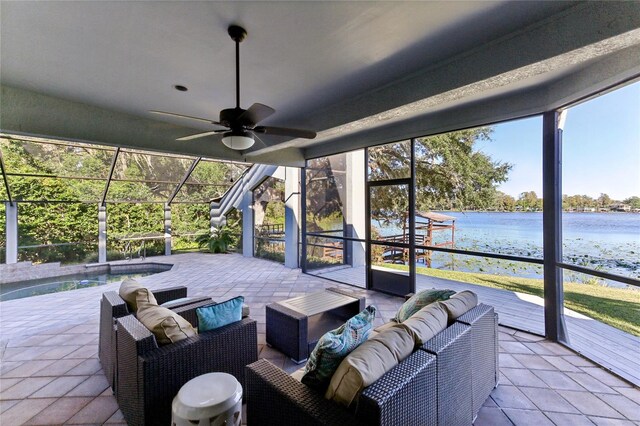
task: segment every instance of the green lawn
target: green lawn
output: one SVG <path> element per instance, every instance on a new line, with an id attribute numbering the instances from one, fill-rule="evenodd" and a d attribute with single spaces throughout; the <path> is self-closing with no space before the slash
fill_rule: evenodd
<path id="1" fill-rule="evenodd" d="M 603 286 L 596 284 L 587 284 L 571 282 L 564 282 L 564 289 L 565 307 L 634 335 L 640 336 L 640 291 L 636 289 L 623 289 Z M 543 280 L 499 275 L 441 270 L 422 267 L 417 267 L 417 272 L 423 275 L 452 280 L 535 295 L 543 297 Z M 384 264 L 384 267 L 403 270 L 407 270 L 408 266 Z"/>

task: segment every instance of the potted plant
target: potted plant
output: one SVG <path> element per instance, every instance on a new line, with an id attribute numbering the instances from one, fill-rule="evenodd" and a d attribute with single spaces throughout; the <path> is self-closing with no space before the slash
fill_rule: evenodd
<path id="1" fill-rule="evenodd" d="M 204 233 L 197 236 L 196 241 L 200 248 L 207 248 L 212 253 L 226 253 L 228 249 L 234 242 L 235 238 L 228 226 L 221 226 L 219 227 L 214 227 L 210 233 Z"/>

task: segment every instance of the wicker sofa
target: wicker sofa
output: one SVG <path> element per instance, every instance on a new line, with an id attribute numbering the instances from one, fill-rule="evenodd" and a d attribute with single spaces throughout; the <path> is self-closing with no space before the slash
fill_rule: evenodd
<path id="1" fill-rule="evenodd" d="M 247 367 L 247 424 L 252 425 L 418 425 L 471 425 L 480 408 L 498 381 L 498 360 L 497 317 L 492 307 L 481 304 L 468 311 L 372 384 L 363 390 L 354 409 L 348 409 L 326 399 L 320 394 L 296 380 L 263 358 Z"/>
<path id="2" fill-rule="evenodd" d="M 114 392 L 116 391 L 116 384 L 117 372 L 116 368 L 117 360 L 116 336 L 117 328 L 116 319 L 122 317 L 132 314 L 128 305 L 115 290 L 103 293 L 100 306 L 99 347 L 98 355 L 109 384 Z M 193 324 L 197 321 L 194 309 L 184 309 L 185 306 L 196 304 L 203 302 L 211 303 L 212 299 L 208 297 L 197 297 L 184 300 L 187 296 L 187 287 L 183 286 L 177 286 L 169 288 L 156 290 L 152 291 L 159 305 L 160 304 L 180 300 L 180 302 L 172 306 L 172 310 L 186 317 L 189 322 Z"/>
<path id="3" fill-rule="evenodd" d="M 257 360 L 257 327 L 256 320 L 246 317 L 241 320 L 214 330 L 207 331 L 181 341 L 159 347 L 153 334 L 132 315 L 117 318 L 117 346 L 118 350 L 117 365 L 116 399 L 128 425 L 156 425 L 171 424 L 171 403 L 181 386 L 191 379 L 205 373 L 218 371 L 232 374 L 245 387 L 245 366 Z M 195 307 L 192 305 L 179 312 L 185 318 L 195 318 Z"/>

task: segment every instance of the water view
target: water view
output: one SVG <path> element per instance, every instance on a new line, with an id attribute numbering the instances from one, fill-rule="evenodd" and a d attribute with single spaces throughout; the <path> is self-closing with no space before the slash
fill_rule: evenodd
<path id="1" fill-rule="evenodd" d="M 632 278 L 640 278 L 640 213 L 563 213 L 563 249 L 565 262 Z M 543 238 L 542 212 L 453 212 L 447 211 L 442 213 L 455 218 L 454 248 L 542 259 L 543 254 L 542 247 Z M 520 276 L 532 278 L 542 278 L 542 266 L 523 263 L 436 252 L 432 252 L 431 267 L 436 268 L 470 272 L 505 273 L 505 270 Z M 446 229 L 432 233 L 434 244 L 441 244 L 452 240 L 452 231 Z M 401 234 L 402 230 L 397 227 L 388 226 L 379 226 L 380 234 L 384 236 Z"/>

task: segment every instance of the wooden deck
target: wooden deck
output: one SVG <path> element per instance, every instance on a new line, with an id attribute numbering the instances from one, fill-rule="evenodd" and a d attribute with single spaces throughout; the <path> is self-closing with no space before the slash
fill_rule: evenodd
<path id="1" fill-rule="evenodd" d="M 640 338 L 565 308 L 565 320 L 568 331 L 570 348 L 601 365 L 621 377 L 640 387 Z M 456 291 L 471 290 L 477 294 L 481 302 L 494 306 L 499 316 L 499 324 L 544 336 L 544 300 L 536 296 L 461 282 L 418 275 L 416 284 L 418 289 L 437 288 L 448 288 Z M 365 267 L 344 267 L 310 271 L 315 275 L 361 287 L 365 287 Z"/>

